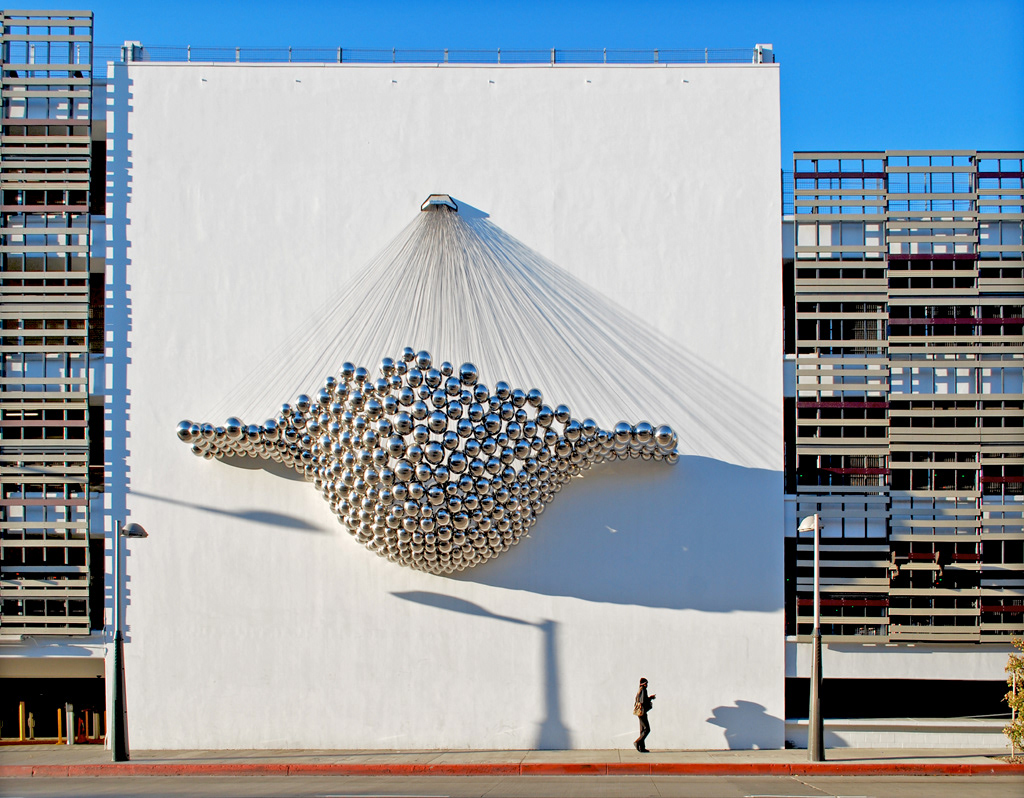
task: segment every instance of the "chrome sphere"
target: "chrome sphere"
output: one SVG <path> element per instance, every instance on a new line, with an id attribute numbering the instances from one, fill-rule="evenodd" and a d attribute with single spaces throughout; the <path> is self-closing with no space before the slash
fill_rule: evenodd
<path id="1" fill-rule="evenodd" d="M 228 439 L 234 441 L 240 440 L 243 435 L 244 425 L 240 420 L 234 417 L 230 417 L 225 423 L 225 432 Z"/>
<path id="2" fill-rule="evenodd" d="M 439 434 L 444 432 L 447 428 L 448 418 L 446 414 L 438 411 L 435 411 L 428 416 L 427 423 L 430 431 Z"/>
<path id="3" fill-rule="evenodd" d="M 192 442 L 193 438 L 191 429 L 192 427 L 192 421 L 184 420 L 177 425 L 176 434 L 181 441 L 188 443 Z"/>
<path id="4" fill-rule="evenodd" d="M 396 478 L 402 482 L 408 482 L 412 477 L 414 472 L 411 464 L 405 460 L 399 460 L 394 469 Z"/>
<path id="5" fill-rule="evenodd" d="M 415 361 L 417 368 L 421 371 L 425 371 L 431 368 L 432 363 L 432 359 L 430 354 L 424 350 L 418 351 L 415 356 Z"/>
<path id="6" fill-rule="evenodd" d="M 645 444 L 651 441 L 654 435 L 654 429 L 652 425 L 646 421 L 642 421 L 634 426 L 632 435 L 634 440 L 640 444 Z"/>
<path id="7" fill-rule="evenodd" d="M 466 362 L 459 367 L 459 379 L 463 385 L 470 386 L 475 385 L 478 379 L 478 370 L 472 363 Z"/>
<path id="8" fill-rule="evenodd" d="M 434 441 L 426 443 L 423 450 L 425 460 L 432 465 L 440 464 L 445 458 L 446 451 L 442 445 Z"/>
<path id="9" fill-rule="evenodd" d="M 411 433 L 413 426 L 413 419 L 410 413 L 402 411 L 398 413 L 394 419 L 394 427 L 396 432 L 400 435 L 405 435 Z"/>
<path id="10" fill-rule="evenodd" d="M 383 412 L 383 404 L 375 396 L 366 401 L 365 406 L 365 410 L 371 421 L 377 420 Z"/>

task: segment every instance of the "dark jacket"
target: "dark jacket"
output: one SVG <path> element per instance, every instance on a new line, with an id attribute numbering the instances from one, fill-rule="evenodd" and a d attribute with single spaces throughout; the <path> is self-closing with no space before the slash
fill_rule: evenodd
<path id="1" fill-rule="evenodd" d="M 640 703 L 643 709 L 643 713 L 645 714 L 651 710 L 653 706 L 652 699 L 648 696 L 647 687 L 646 685 L 640 688 L 635 701 Z"/>

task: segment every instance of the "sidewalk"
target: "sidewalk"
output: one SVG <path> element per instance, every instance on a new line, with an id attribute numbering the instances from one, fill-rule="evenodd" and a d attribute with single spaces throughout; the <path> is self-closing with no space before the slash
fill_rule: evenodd
<path id="1" fill-rule="evenodd" d="M 996 757 L 1007 755 L 1005 750 L 865 749 L 839 748 L 826 751 L 826 762 L 810 763 L 804 749 L 749 751 L 654 751 L 646 756 L 630 749 L 543 751 L 467 750 L 463 751 L 311 750 L 211 750 L 133 751 L 131 763 L 111 763 L 109 750 L 97 745 L 22 745 L 0 747 L 0 777 L 172 776 L 307 775 L 723 775 L 1000 775 L 1024 777 L 1024 764 L 1009 764 Z"/>

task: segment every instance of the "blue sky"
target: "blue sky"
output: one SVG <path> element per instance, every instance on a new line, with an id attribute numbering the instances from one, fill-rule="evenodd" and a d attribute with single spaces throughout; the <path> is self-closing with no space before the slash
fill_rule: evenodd
<path id="1" fill-rule="evenodd" d="M 95 13 L 95 43 L 117 45 L 130 38 L 151 45 L 384 48 L 517 49 L 634 49 L 747 48 L 759 42 L 772 43 L 781 66 L 782 165 L 791 169 L 794 149 L 1024 149 L 1024 0 L 903 0 L 873 1 L 689 2 L 577 2 L 559 1 L 466 2 L 462 0 L 355 2 L 176 1 L 164 2 L 102 0 L 88 5 Z M 17 8 L 59 8 L 52 0 L 18 0 Z"/>

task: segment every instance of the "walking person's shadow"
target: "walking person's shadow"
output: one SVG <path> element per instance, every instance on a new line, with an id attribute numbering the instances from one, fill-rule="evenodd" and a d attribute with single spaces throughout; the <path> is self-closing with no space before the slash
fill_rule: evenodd
<path id="1" fill-rule="evenodd" d="M 783 734 L 784 721 L 766 713 L 766 707 L 757 703 L 738 699 L 733 706 L 720 706 L 713 709 L 713 717 L 707 719 L 707 722 L 724 728 L 725 737 L 730 750 L 743 749 L 759 749 L 758 741 L 780 738 Z"/>

